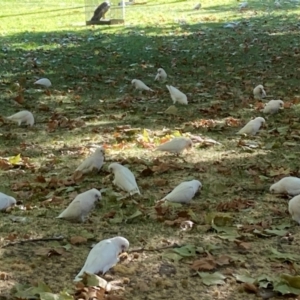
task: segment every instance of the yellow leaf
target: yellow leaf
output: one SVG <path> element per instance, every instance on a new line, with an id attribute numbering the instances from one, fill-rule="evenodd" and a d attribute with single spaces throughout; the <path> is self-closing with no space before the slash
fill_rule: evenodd
<path id="1" fill-rule="evenodd" d="M 19 154 L 15 156 L 9 157 L 9 159 L 8 159 L 11 164 L 14 165 L 18 164 L 21 160 L 21 154 Z"/>
<path id="2" fill-rule="evenodd" d="M 145 142 L 149 142 L 149 135 L 147 130 L 145 128 L 143 131 L 143 141 Z"/>
<path id="3" fill-rule="evenodd" d="M 177 130 L 178 131 L 174 131 L 172 134 L 176 137 L 181 137 L 181 133 Z"/>

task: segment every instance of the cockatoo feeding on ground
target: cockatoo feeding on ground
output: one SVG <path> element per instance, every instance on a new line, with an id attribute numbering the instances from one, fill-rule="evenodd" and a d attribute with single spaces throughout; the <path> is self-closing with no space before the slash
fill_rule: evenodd
<path id="1" fill-rule="evenodd" d="M 248 3 L 246 2 L 241 3 L 239 5 L 239 9 L 240 11 L 246 9 L 248 7 Z"/>
<path id="2" fill-rule="evenodd" d="M 158 81 L 165 82 L 167 78 L 167 74 L 164 69 L 160 68 L 157 70 L 157 74 L 155 78 L 155 81 Z"/>
<path id="3" fill-rule="evenodd" d="M 121 189 L 127 192 L 131 195 L 138 194 L 140 194 L 140 191 L 136 182 L 136 180 L 134 174 L 126 167 L 125 167 L 118 163 L 113 163 L 109 165 L 108 170 L 113 173 L 114 173 L 114 179 L 113 184 L 117 186 Z"/>
<path id="4" fill-rule="evenodd" d="M 266 93 L 264 89 L 263 85 L 260 85 L 256 86 L 253 90 L 253 94 L 255 99 L 261 99 L 265 97 L 266 97 Z"/>
<path id="5" fill-rule="evenodd" d="M 98 243 L 93 247 L 89 253 L 85 263 L 83 267 L 76 277 L 75 277 L 74 281 L 81 281 L 80 276 L 85 272 L 95 274 L 102 272 L 104 274 L 111 268 L 118 263 L 119 259 L 118 257 L 120 253 L 128 249 L 129 247 L 129 242 L 126 238 L 118 236 L 113 238 L 103 240 Z"/>
<path id="6" fill-rule="evenodd" d="M 277 182 L 273 184 L 270 188 L 270 192 L 272 193 L 281 194 L 288 194 L 294 196 L 300 194 L 300 178 L 289 176 L 283 178 Z"/>
<path id="7" fill-rule="evenodd" d="M 189 203 L 192 199 L 198 190 L 198 189 L 202 187 L 202 185 L 200 181 L 196 180 L 193 180 L 189 181 L 183 182 L 173 189 L 171 193 L 170 193 L 162 199 L 165 200 L 172 202 L 185 203 Z"/>
<path id="8" fill-rule="evenodd" d="M 179 154 L 185 149 L 187 149 L 192 148 L 193 144 L 191 138 L 179 137 L 171 140 L 158 146 L 156 149 L 156 151 L 164 151 L 174 153 L 178 155 Z"/>
<path id="9" fill-rule="evenodd" d="M 195 10 L 199 10 L 201 7 L 201 3 L 199 3 L 195 5 L 193 9 Z"/>
<path id="10" fill-rule="evenodd" d="M 85 159 L 79 166 L 76 170 L 75 173 L 76 171 L 80 171 L 84 174 L 91 172 L 96 169 L 98 171 L 100 170 L 103 165 L 104 161 L 104 152 L 103 148 L 97 148 L 95 152 L 90 156 Z"/>
<path id="11" fill-rule="evenodd" d="M 69 205 L 57 218 L 61 218 L 70 221 L 80 222 L 84 222 L 87 216 L 94 207 L 97 200 L 101 199 L 101 195 L 100 191 L 94 188 L 87 191 L 77 195 L 75 198 Z"/>
<path id="12" fill-rule="evenodd" d="M 142 91 L 146 90 L 147 91 L 152 91 L 152 92 L 154 91 L 150 88 L 140 80 L 136 79 L 133 79 L 131 83 L 133 84 L 131 85 L 134 85 L 136 89 Z"/>
<path id="13" fill-rule="evenodd" d="M 16 199 L 12 197 L 0 192 L 0 211 L 5 210 L 10 207 L 15 205 L 16 203 Z"/>
<path id="14" fill-rule="evenodd" d="M 42 78 L 33 83 L 35 84 L 44 86 L 48 88 L 49 87 L 52 85 L 50 80 L 46 78 Z"/>
<path id="15" fill-rule="evenodd" d="M 187 96 L 176 88 L 170 85 L 166 85 L 169 91 L 174 105 L 177 102 L 181 104 L 185 104 L 186 105 L 188 104 L 187 97 Z"/>
<path id="16" fill-rule="evenodd" d="M 289 212 L 291 215 L 293 220 L 295 220 L 300 226 L 300 195 L 293 197 L 289 202 L 288 206 Z"/>
<path id="17" fill-rule="evenodd" d="M 261 117 L 258 117 L 248 122 L 237 134 L 241 134 L 254 135 L 258 132 L 261 127 L 265 122 L 265 119 Z"/>
<path id="18" fill-rule="evenodd" d="M 21 124 L 21 123 L 25 123 L 27 125 L 33 126 L 34 124 L 34 118 L 32 113 L 26 110 L 22 110 L 24 111 L 21 111 L 6 118 L 8 119 L 18 123 L 19 127 Z"/>
<path id="19" fill-rule="evenodd" d="M 264 113 L 267 114 L 274 114 L 278 112 L 279 110 L 279 109 L 283 108 L 284 104 L 285 103 L 281 100 L 270 100 L 265 106 L 263 110 Z"/>

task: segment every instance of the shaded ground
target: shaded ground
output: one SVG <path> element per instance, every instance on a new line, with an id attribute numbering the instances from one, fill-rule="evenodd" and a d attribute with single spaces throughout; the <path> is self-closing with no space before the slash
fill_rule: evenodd
<path id="1" fill-rule="evenodd" d="M 299 54 L 297 4 L 287 3 L 277 10 L 269 3 L 253 2 L 247 11 L 239 12 L 236 3 L 214 4 L 203 3 L 203 9 L 198 12 L 190 10 L 194 3 L 172 2 L 128 9 L 127 27 L 69 27 L 80 16 L 78 8 L 73 15 L 39 14 L 33 31 L 29 17 L 20 16 L 1 25 L 2 42 L 0 82 L 2 117 L 24 109 L 32 111 L 36 118 L 36 125 L 30 129 L 10 123 L 3 118 L 0 128 L 1 191 L 16 196 L 19 205 L 10 212 L 1 216 L 1 245 L 34 238 L 63 236 L 65 240 L 33 242 L 1 247 L 0 290 L 4 298 L 12 297 L 17 284 L 23 285 L 21 290 L 40 282 L 46 283 L 54 293 L 73 290 L 73 279 L 80 269 L 93 243 L 117 235 L 126 236 L 131 245 L 129 256 L 110 273 L 113 279 L 122 278 L 125 292 L 117 292 L 126 299 L 258 299 L 266 290 L 257 292 L 257 286 L 274 288 L 282 273 L 298 275 L 299 227 L 289 219 L 286 199 L 269 194 L 268 189 L 272 183 L 286 175 L 298 176 L 299 134 Z M 55 218 L 77 194 L 91 188 L 109 188 L 86 224 L 71 224 Z M 266 86 L 267 100 L 280 98 L 285 101 L 285 109 L 276 116 L 266 116 L 266 127 L 254 138 L 240 138 L 234 134 L 251 118 L 261 115 L 262 104 L 252 98 L 252 90 L 258 83 Z M 135 174 L 143 196 L 120 202 L 113 192 L 112 178 L 107 171 L 108 163 L 117 161 L 126 164 Z M 200 136 L 218 141 L 221 145 L 197 142 L 193 150 L 184 154 L 185 160 L 152 152 L 156 145 L 177 134 Z M 193 178 L 201 180 L 203 187 L 190 206 L 155 207 L 156 203 L 179 183 Z M 106 164 L 99 174 L 87 176 L 82 180 L 73 181 L 71 177 L 77 166 L 98 145 L 106 145 Z M 163 67 L 169 75 L 168 82 L 188 94 L 188 107 L 178 106 L 178 115 L 170 116 L 163 113 L 172 103 L 165 85 L 153 81 L 158 67 Z M 152 94 L 140 94 L 132 89 L 130 83 L 133 78 L 141 79 L 156 91 Z M 207 274 L 219 272 L 227 278 L 217 284 L 206 285 L 195 269 Z M 176 254 L 173 249 L 159 249 L 175 243 L 192 247 L 188 257 Z M 49 90 L 37 89 L 32 82 L 41 77 L 48 77 L 54 85 Z M 23 159 L 15 165 L 5 163 L 4 158 L 20 154 Z M 242 21 L 235 30 L 222 28 L 227 20 Z M 192 229 L 185 231 L 180 227 L 187 219 L 194 222 Z M 172 274 L 163 274 L 161 265 L 172 265 Z M 251 286 L 249 281 L 236 275 L 246 275 L 258 281 Z M 284 241 L 289 232 L 294 240 L 289 244 Z M 74 237 L 81 237 L 81 243 L 75 246 Z M 151 251 L 132 251 L 144 247 Z M 43 20 L 46 15 L 49 21 L 48 27 Z M 23 217 L 27 219 L 14 219 L 13 223 L 10 217 Z"/>

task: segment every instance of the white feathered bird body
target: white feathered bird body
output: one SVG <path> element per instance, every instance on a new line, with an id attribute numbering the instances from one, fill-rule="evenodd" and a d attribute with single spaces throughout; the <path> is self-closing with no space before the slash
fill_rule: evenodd
<path id="1" fill-rule="evenodd" d="M 102 272 L 103 275 L 119 261 L 118 255 L 123 251 L 129 248 L 129 242 L 126 238 L 122 237 L 116 237 L 104 240 L 103 240 L 98 243 L 93 247 L 89 253 L 85 263 L 83 267 L 77 275 L 73 281 L 80 281 L 80 276 L 85 272 L 95 274 Z"/>
<path id="2" fill-rule="evenodd" d="M 47 78 L 42 78 L 40 79 L 35 82 L 34 83 L 34 84 L 41 85 L 46 87 L 50 87 L 52 85 L 50 80 Z"/>
<path id="3" fill-rule="evenodd" d="M 24 111 L 21 111 L 6 118 L 8 119 L 17 123 L 20 127 L 21 123 L 25 123 L 27 125 L 33 126 L 34 124 L 34 118 L 32 113 L 26 110 L 22 110 Z"/>
<path id="4" fill-rule="evenodd" d="M 147 91 L 152 91 L 152 92 L 154 91 L 145 84 L 145 83 L 140 80 L 136 79 L 133 79 L 131 83 L 135 86 L 136 89 L 142 91 L 146 90 Z"/>
<path id="5" fill-rule="evenodd" d="M 294 197 L 289 201 L 288 208 L 289 212 L 291 215 L 293 220 L 295 220 L 300 226 L 300 195 Z"/>
<path id="6" fill-rule="evenodd" d="M 287 194 L 294 196 L 300 194 L 300 178 L 290 176 L 283 178 L 277 182 L 273 184 L 270 188 L 270 192 L 272 193 Z"/>
<path id="7" fill-rule="evenodd" d="M 179 154 L 184 150 L 187 149 L 192 148 L 193 144 L 191 138 L 179 137 L 171 140 L 158 146 L 156 149 L 156 151 L 164 151 L 172 153 Z"/>
<path id="8" fill-rule="evenodd" d="M 117 186 L 131 195 L 138 194 L 140 194 L 140 191 L 136 182 L 135 176 L 134 175 L 128 168 L 123 166 L 117 163 L 113 163 L 109 165 L 108 169 L 109 171 L 114 173 L 114 179 L 113 184 Z"/>
<path id="9" fill-rule="evenodd" d="M 253 94 L 255 99 L 260 99 L 266 97 L 266 93 L 264 89 L 263 85 L 260 85 L 256 86 L 253 90 Z"/>
<path id="10" fill-rule="evenodd" d="M 10 207 L 15 205 L 16 203 L 16 199 L 12 197 L 1 192 L 0 193 L 0 211 L 5 210 Z"/>
<path id="11" fill-rule="evenodd" d="M 284 104 L 285 103 L 281 100 L 270 100 L 265 106 L 263 110 L 263 113 L 268 114 L 274 114 L 278 112 L 279 110 L 279 109 L 283 108 Z"/>
<path id="12" fill-rule="evenodd" d="M 76 170 L 76 171 L 80 171 L 84 174 L 91 172 L 96 169 L 98 171 L 100 170 L 103 165 L 104 161 L 104 150 L 101 148 L 97 148 L 95 152 L 90 156 L 85 159 L 78 167 Z"/>
<path id="13" fill-rule="evenodd" d="M 202 185 L 200 181 L 196 180 L 192 180 L 190 181 L 182 182 L 176 187 L 166 196 L 162 199 L 172 202 L 185 203 L 189 203 L 192 199 L 198 190 L 198 189 L 202 187 Z"/>
<path id="14" fill-rule="evenodd" d="M 167 78 L 167 74 L 163 68 L 160 68 L 157 70 L 157 74 L 155 78 L 155 81 L 158 81 L 165 82 Z"/>
<path id="15" fill-rule="evenodd" d="M 173 104 L 175 104 L 177 102 L 181 104 L 187 105 L 188 103 L 187 96 L 179 90 L 173 86 L 169 85 L 166 85 L 167 89 L 168 88 L 172 101 L 173 99 Z"/>
<path id="16" fill-rule="evenodd" d="M 95 189 L 91 189 L 87 191 L 77 195 L 74 199 L 69 205 L 57 218 L 61 218 L 64 219 L 71 221 L 84 222 L 87 216 L 94 207 L 97 200 L 101 199 L 101 194 L 99 190 Z"/>
<path id="17" fill-rule="evenodd" d="M 248 122 L 238 133 L 239 134 L 255 135 L 259 130 L 264 123 L 265 123 L 265 119 L 261 117 L 258 117 Z"/>

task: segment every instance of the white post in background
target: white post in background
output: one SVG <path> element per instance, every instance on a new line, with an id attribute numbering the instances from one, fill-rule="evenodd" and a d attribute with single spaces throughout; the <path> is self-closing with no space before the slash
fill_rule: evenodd
<path id="1" fill-rule="evenodd" d="M 125 0 L 122 0 L 122 18 L 124 21 L 125 23 Z"/>

